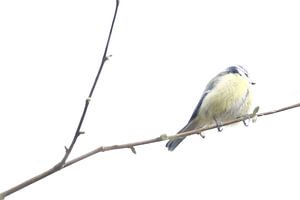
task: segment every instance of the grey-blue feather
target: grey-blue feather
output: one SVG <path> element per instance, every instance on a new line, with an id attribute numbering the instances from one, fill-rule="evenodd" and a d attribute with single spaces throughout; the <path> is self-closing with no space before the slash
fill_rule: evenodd
<path id="1" fill-rule="evenodd" d="M 207 85 L 201 97 L 201 98 L 193 112 L 193 113 L 189 121 L 189 122 L 197 117 L 198 114 L 202 104 L 205 98 L 214 87 L 215 87 L 219 80 L 219 77 L 223 74 L 219 73 L 221 74 L 218 74 L 218 76 L 214 77 Z"/>

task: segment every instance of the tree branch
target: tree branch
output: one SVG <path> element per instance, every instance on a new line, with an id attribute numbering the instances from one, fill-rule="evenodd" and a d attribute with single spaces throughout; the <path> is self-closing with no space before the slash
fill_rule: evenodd
<path id="1" fill-rule="evenodd" d="M 70 155 L 79 136 L 84 133 L 81 129 L 83 123 L 86 115 L 87 110 L 97 83 L 102 70 L 105 63 L 108 59 L 107 52 L 115 21 L 119 5 L 119 0 L 116 0 L 116 4 L 114 14 L 111 25 L 106 44 L 102 58 L 102 60 L 96 76 L 90 91 L 88 97 L 85 101 L 85 103 L 84 108 L 82 113 L 75 133 L 71 143 L 68 148 L 65 145 L 65 153 L 61 161 L 56 164 L 55 166 L 44 172 L 18 185 L 2 193 L 0 193 L 0 200 L 4 199 L 5 197 L 30 185 L 31 184 L 36 182 L 56 172 L 65 167 L 66 162 Z"/>
<path id="2" fill-rule="evenodd" d="M 210 126 L 203 128 L 195 129 L 193 130 L 180 133 L 181 134 L 169 135 L 163 134 L 158 137 L 152 139 L 144 140 L 136 142 L 129 143 L 117 145 L 105 146 L 101 146 L 87 153 L 80 156 L 69 161 L 65 164 L 64 168 L 76 163 L 91 156 L 100 152 L 102 152 L 120 149 L 130 149 L 139 146 L 148 144 L 155 143 L 171 139 L 190 136 L 190 135 L 199 134 L 199 135 L 208 130 L 214 129 L 219 127 L 216 125 L 212 125 L 214 126 Z M 278 113 L 281 112 L 295 108 L 300 107 L 300 103 L 296 104 L 267 112 L 257 113 L 258 109 L 258 107 L 255 108 L 252 114 L 241 117 L 235 120 L 230 121 L 223 123 L 222 127 L 223 126 L 226 126 L 246 120 L 250 119 L 251 118 L 254 122 L 256 119 L 256 117 L 260 117 Z"/>
<path id="3" fill-rule="evenodd" d="M 5 197 L 12 193 L 17 191 L 51 174 L 56 172 L 61 169 L 65 168 L 100 152 L 102 152 L 120 149 L 128 149 L 135 153 L 136 153 L 135 147 L 148 144 L 155 143 L 171 139 L 179 138 L 202 133 L 208 130 L 218 128 L 218 125 L 210 126 L 209 127 L 201 128 L 185 132 L 178 134 L 168 136 L 168 135 L 164 134 L 152 139 L 144 140 L 136 142 L 129 143 L 117 145 L 105 146 L 101 146 L 89 152 L 71 160 L 67 162 L 60 168 L 52 168 L 46 171 L 41 174 L 30 179 L 0 194 L 0 199 Z M 258 113 L 258 107 L 254 109 L 253 113 L 249 115 L 243 116 L 235 120 L 223 123 L 223 126 L 225 126 L 236 123 L 246 120 L 252 119 L 254 121 L 256 117 L 260 117 L 269 115 L 300 107 L 300 103 L 298 103 L 293 105 L 274 110 L 266 112 Z"/>
<path id="4" fill-rule="evenodd" d="M 92 97 L 93 93 L 98 81 L 100 75 L 102 70 L 105 63 L 108 59 L 107 52 L 110 41 L 111 36 L 115 21 L 118 9 L 119 4 L 119 0 L 116 0 L 116 4 L 113 18 L 110 29 L 106 44 L 102 58 L 102 60 L 98 71 L 91 89 L 88 97 L 85 102 L 85 104 L 81 117 L 74 136 L 72 141 L 69 147 L 64 149 L 66 149 L 66 150 L 65 154 L 62 160 L 57 165 L 57 167 L 63 167 L 63 166 L 68 158 L 78 138 L 81 134 L 82 133 L 81 128 L 83 122 L 85 118 L 88 107 Z"/>

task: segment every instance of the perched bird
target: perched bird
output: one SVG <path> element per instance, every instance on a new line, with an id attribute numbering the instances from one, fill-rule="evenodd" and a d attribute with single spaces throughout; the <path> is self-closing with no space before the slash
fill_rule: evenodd
<path id="1" fill-rule="evenodd" d="M 221 131 L 222 122 L 236 119 L 236 118 L 247 114 L 250 108 L 252 102 L 251 85 L 256 84 L 250 81 L 248 73 L 246 69 L 241 66 L 232 66 L 227 68 L 223 71 L 216 75 L 207 85 L 198 104 L 197 105 L 187 125 L 182 128 L 178 133 L 182 133 L 183 132 L 216 124 L 218 126 L 218 130 Z M 184 139 L 186 137 L 181 137 L 183 138 L 172 139 L 167 142 L 166 146 L 169 151 L 173 151 Z"/>

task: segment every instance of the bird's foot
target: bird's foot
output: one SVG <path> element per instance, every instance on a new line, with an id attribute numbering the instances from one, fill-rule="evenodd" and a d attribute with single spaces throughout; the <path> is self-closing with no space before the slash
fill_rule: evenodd
<path id="1" fill-rule="evenodd" d="M 215 117 L 214 120 L 216 124 L 217 128 L 219 132 L 222 132 L 223 128 L 222 129 L 222 125 L 223 127 L 222 122 L 218 121 Z"/>
<path id="2" fill-rule="evenodd" d="M 197 133 L 204 139 L 205 138 L 205 134 L 204 136 L 201 132 Z"/>
<path id="3" fill-rule="evenodd" d="M 250 117 L 248 114 L 247 119 L 243 120 L 243 122 L 244 126 L 248 127 L 250 123 L 251 118 Z"/>

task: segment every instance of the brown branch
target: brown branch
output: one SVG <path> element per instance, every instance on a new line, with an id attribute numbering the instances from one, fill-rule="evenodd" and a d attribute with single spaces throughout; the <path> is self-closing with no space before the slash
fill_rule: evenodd
<path id="1" fill-rule="evenodd" d="M 44 172 L 18 185 L 2 193 L 0 193 L 0 200 L 4 199 L 5 197 L 30 185 L 31 184 L 36 182 L 56 172 L 65 167 L 67 159 L 68 159 L 79 136 L 84 133 L 81 129 L 83 123 L 88 109 L 89 105 L 91 99 L 96 86 L 100 75 L 102 70 L 105 63 L 108 59 L 107 52 L 115 21 L 119 5 L 119 0 L 116 0 L 116 4 L 114 13 L 111 25 L 106 44 L 102 58 L 101 64 L 100 65 L 96 76 L 90 91 L 88 97 L 85 102 L 84 108 L 82 113 L 75 133 L 71 143 L 68 148 L 65 145 L 65 153 L 63 157 L 60 162 L 58 162 L 55 166 Z M 134 148 L 132 146 L 132 152 Z"/>
<path id="2" fill-rule="evenodd" d="M 91 156 L 100 152 L 102 152 L 120 149 L 130 149 L 134 147 L 148 144 L 160 142 L 166 140 L 172 139 L 189 136 L 191 135 L 203 133 L 205 131 L 217 128 L 219 126 L 215 125 L 213 126 L 209 126 L 205 128 L 201 128 L 189 131 L 183 132 L 179 134 L 171 135 L 169 136 L 165 134 L 161 135 L 158 137 L 151 139 L 135 142 L 117 145 L 106 146 L 102 146 L 95 149 L 87 153 L 80 156 L 69 161 L 65 164 L 64 168 L 76 163 Z M 250 118 L 255 119 L 255 118 L 277 113 L 291 109 L 298 107 L 300 107 L 300 103 L 298 103 L 293 105 L 285 107 L 271 111 L 259 113 L 257 113 L 258 109 L 258 108 L 254 109 L 254 112 L 251 114 L 222 124 L 225 126 L 247 120 Z"/>
<path id="3" fill-rule="evenodd" d="M 29 185 L 30 184 L 35 182 L 51 174 L 56 172 L 61 169 L 65 168 L 100 152 L 102 152 L 120 149 L 130 149 L 134 153 L 136 153 L 135 147 L 148 144 L 160 142 L 166 140 L 183 137 L 189 136 L 191 135 L 203 133 L 205 131 L 217 128 L 219 126 L 215 125 L 210 127 L 196 129 L 191 131 L 183 132 L 182 133 L 168 136 L 169 135 L 164 134 L 152 139 L 144 140 L 136 142 L 129 143 L 117 145 L 106 146 L 102 146 L 69 161 L 64 164 L 63 167 L 59 168 L 54 167 L 46 171 L 41 174 L 30 179 L 0 194 L 0 200 L 9 195 Z M 298 103 L 293 105 L 274 110 L 266 112 L 258 113 L 258 107 L 254 109 L 253 113 L 222 124 L 225 126 L 236 123 L 246 120 L 251 119 L 256 119 L 256 117 L 260 117 L 269 115 L 274 114 L 299 107 L 300 107 L 300 103 Z"/>
<path id="4" fill-rule="evenodd" d="M 87 153 L 80 156 L 69 161 L 65 164 L 64 168 L 76 163 L 91 156 L 100 152 L 102 152 L 120 149 L 125 149 L 143 145 L 160 142 L 166 140 L 184 137 L 196 134 L 201 134 L 205 131 L 213 129 L 218 128 L 217 124 L 212 126 L 210 126 L 203 128 L 195 129 L 190 131 L 182 132 L 183 133 L 167 136 L 169 135 L 164 134 L 152 139 L 145 140 L 136 142 L 117 145 L 106 146 L 102 146 L 95 149 Z M 226 126 L 246 120 L 250 119 L 251 117 L 254 121 L 257 117 L 267 116 L 266 115 L 274 114 L 291 109 L 298 107 L 300 107 L 300 103 L 296 104 L 267 112 L 257 113 L 258 109 L 258 107 L 255 108 L 252 114 L 241 117 L 235 120 L 230 121 L 223 123 L 222 127 L 223 126 Z"/>
<path id="5" fill-rule="evenodd" d="M 290 106 L 285 107 L 275 110 L 271 111 L 258 114 L 256 115 L 259 117 L 272 114 L 284 111 L 295 108 L 300 106 L 300 103 L 295 104 Z"/>
<path id="6" fill-rule="evenodd" d="M 56 166 L 62 168 L 69 156 L 72 151 L 75 144 L 78 138 L 83 132 L 81 131 L 81 127 L 86 115 L 87 110 L 92 97 L 93 93 L 98 81 L 100 75 L 102 70 L 105 63 L 108 59 L 107 52 L 110 41 L 111 36 L 115 21 L 118 9 L 119 4 L 119 0 L 116 0 L 116 4 L 114 14 L 111 25 L 107 40 L 102 59 L 100 66 L 94 81 L 89 94 L 88 98 L 86 99 L 84 108 L 79 122 L 74 136 L 72 141 L 69 147 L 67 148 L 65 148 L 65 154 L 63 158 Z"/>

